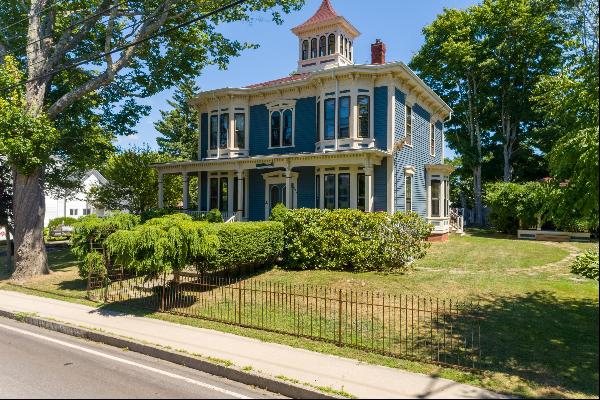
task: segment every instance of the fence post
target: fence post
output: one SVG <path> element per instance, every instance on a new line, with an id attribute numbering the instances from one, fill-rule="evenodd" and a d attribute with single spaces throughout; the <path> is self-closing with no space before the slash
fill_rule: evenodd
<path id="1" fill-rule="evenodd" d="M 162 285 L 161 298 L 161 302 L 160 311 L 163 312 L 164 312 L 165 308 L 165 292 L 166 276 L 166 272 L 164 272 L 163 275 Z"/>
<path id="2" fill-rule="evenodd" d="M 238 324 L 241 325 L 242 317 L 242 293 L 241 284 L 242 284 L 241 280 L 238 280 Z"/>
<path id="3" fill-rule="evenodd" d="M 342 289 L 339 289 L 338 296 L 338 342 L 339 346 L 342 346 Z"/>

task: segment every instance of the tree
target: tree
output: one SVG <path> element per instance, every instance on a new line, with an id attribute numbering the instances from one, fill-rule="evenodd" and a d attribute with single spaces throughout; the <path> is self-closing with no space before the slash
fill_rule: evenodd
<path id="1" fill-rule="evenodd" d="M 220 7 L 230 4 L 225 0 L 183 0 L 175 2 L 171 0 L 89 0 L 69 1 L 47 0 L 7 0 L 0 3 L 0 26 L 9 28 L 0 28 L 0 61 L 7 55 L 13 55 L 17 62 L 9 61 L 9 78 L 0 87 L 0 96 L 10 105 L 11 119 L 0 128 L 0 141 L 11 140 L 11 146 L 2 146 L 0 152 L 6 156 L 14 172 L 15 270 L 13 280 L 49 272 L 42 232 L 45 208 L 44 189 L 46 178 L 52 174 L 83 166 L 90 159 L 99 160 L 107 155 L 102 150 L 110 147 L 115 134 L 131 134 L 131 128 L 148 109 L 136 103 L 135 99 L 155 94 L 184 79 L 196 77 L 205 65 L 214 64 L 224 68 L 232 58 L 253 45 L 227 39 L 215 29 L 219 23 L 249 19 L 251 11 L 263 11 L 278 7 L 273 13 L 273 20 L 281 22 L 280 10 L 286 13 L 301 6 L 303 0 L 251 0 L 217 11 Z M 28 136 L 32 130 L 27 122 L 34 124 L 34 133 L 45 131 L 45 135 Z M 15 86 L 22 92 L 15 98 Z"/>
<path id="2" fill-rule="evenodd" d="M 587 0 L 574 0 L 567 3 L 560 16 L 560 23 L 568 29 L 571 38 L 566 49 L 566 60 L 564 68 L 558 74 L 545 76 L 538 83 L 534 92 L 534 100 L 544 116 L 545 128 L 538 131 L 539 137 L 548 136 L 554 138 L 552 142 L 545 144 L 549 151 L 550 170 L 556 181 L 568 183 L 555 207 L 557 212 L 562 212 L 564 220 L 576 215 L 586 220 L 590 228 L 597 229 L 599 213 L 599 156 L 598 152 L 599 132 L 599 51 L 598 2 Z"/>
<path id="3" fill-rule="evenodd" d="M 531 94 L 535 86 L 542 76 L 555 72 L 560 66 L 562 59 L 562 48 L 565 38 L 565 31 L 556 18 L 561 3 L 555 0 L 484 0 L 481 6 L 473 8 L 474 17 L 477 27 L 478 39 L 484 52 L 482 60 L 489 66 L 489 79 L 484 84 L 491 103 L 490 111 L 495 125 L 491 127 L 502 145 L 503 165 L 503 179 L 506 183 L 513 178 L 515 152 L 520 148 L 524 152 L 534 152 L 529 148 L 532 128 L 538 125 L 541 115 L 534 111 Z"/>
<path id="4" fill-rule="evenodd" d="M 163 136 L 156 138 L 160 151 L 180 160 L 190 160 L 197 159 L 198 151 L 198 114 L 195 108 L 190 105 L 188 101 L 194 95 L 199 92 L 199 88 L 195 84 L 194 80 L 184 80 L 177 88 L 172 100 L 166 101 L 173 110 L 165 111 L 160 111 L 162 119 L 154 124 L 156 129 Z"/>
<path id="5" fill-rule="evenodd" d="M 6 246 L 7 254 L 6 256 L 7 260 L 6 264 L 9 271 L 12 267 L 12 247 L 10 238 L 14 230 L 12 224 L 12 186 L 11 171 L 7 162 L 0 156 L 0 229 L 5 228 L 6 236 Z"/>
<path id="6" fill-rule="evenodd" d="M 106 185 L 90 188 L 89 199 L 95 206 L 111 210 L 127 210 L 135 214 L 139 214 L 150 209 L 157 207 L 158 197 L 158 178 L 157 171 L 150 165 L 154 164 L 171 161 L 169 157 L 155 152 L 146 147 L 129 149 L 111 157 L 101 171 L 103 175 L 108 181 Z M 164 175 L 164 198 L 166 207 L 176 207 L 181 199 L 181 180 L 173 175 Z"/>
<path id="7" fill-rule="evenodd" d="M 477 33 L 472 9 L 465 10 L 445 9 L 432 24 L 424 28 L 425 43 L 410 62 L 410 67 L 416 70 L 429 86 L 445 99 L 454 111 L 452 120 L 445 125 L 446 137 L 450 147 L 459 153 L 465 167 L 471 171 L 473 177 L 472 181 L 476 224 L 482 225 L 482 168 L 486 148 L 490 139 L 484 118 L 486 110 L 489 106 L 481 89 L 489 79 L 486 65 L 483 59 L 483 51 L 477 40 Z"/>

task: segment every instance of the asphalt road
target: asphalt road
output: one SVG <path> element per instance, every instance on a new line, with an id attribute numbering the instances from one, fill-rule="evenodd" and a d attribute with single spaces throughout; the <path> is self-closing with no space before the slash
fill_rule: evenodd
<path id="1" fill-rule="evenodd" d="M 0 317 L 0 398 L 269 398 L 282 397 L 271 393 L 242 384 L 132 352 L 68 336 Z"/>

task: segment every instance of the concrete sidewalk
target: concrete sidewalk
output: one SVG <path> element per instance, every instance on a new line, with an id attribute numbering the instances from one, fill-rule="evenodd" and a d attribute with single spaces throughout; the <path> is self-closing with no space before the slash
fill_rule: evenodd
<path id="1" fill-rule="evenodd" d="M 360 398 L 501 398 L 505 397 L 480 388 L 447 380 L 385 367 L 372 365 L 349 359 L 319 353 L 206 329 L 192 327 L 149 318 L 110 312 L 83 305 L 8 291 L 0 291 L 0 309 L 13 312 L 35 313 L 41 318 L 49 318 L 92 329 L 99 329 L 112 334 L 202 355 L 228 360 L 241 367 L 251 366 L 256 370 L 274 377 L 281 375 L 314 385 L 342 390 Z"/>

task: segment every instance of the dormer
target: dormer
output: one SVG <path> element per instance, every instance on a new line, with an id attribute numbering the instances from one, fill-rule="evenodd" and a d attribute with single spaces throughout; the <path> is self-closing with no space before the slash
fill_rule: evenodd
<path id="1" fill-rule="evenodd" d="M 343 66 L 354 64 L 353 42 L 361 33 L 343 17 L 338 15 L 331 5 L 329 0 L 323 0 L 322 4 L 314 15 L 306 21 L 291 30 L 299 39 L 299 50 L 298 73 L 303 73 Z"/>

